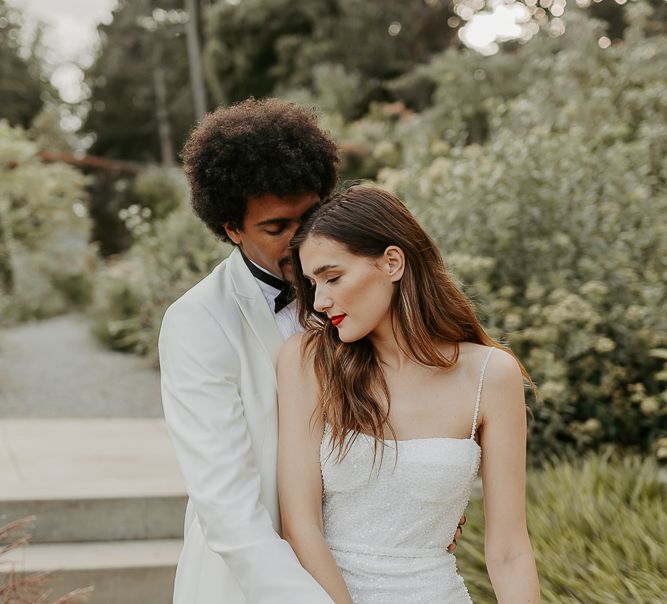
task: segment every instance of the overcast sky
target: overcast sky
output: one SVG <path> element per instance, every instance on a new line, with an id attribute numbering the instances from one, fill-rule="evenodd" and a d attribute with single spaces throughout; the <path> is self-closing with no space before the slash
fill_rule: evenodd
<path id="1" fill-rule="evenodd" d="M 112 9 L 116 6 L 116 0 L 8 0 L 13 5 L 22 11 L 29 25 L 38 19 L 46 25 L 44 43 L 48 50 L 47 59 L 53 71 L 52 83 L 60 90 L 64 100 L 72 102 L 79 100 L 80 91 L 81 71 L 77 66 L 90 63 L 97 39 L 96 28 L 100 22 L 110 22 Z"/>

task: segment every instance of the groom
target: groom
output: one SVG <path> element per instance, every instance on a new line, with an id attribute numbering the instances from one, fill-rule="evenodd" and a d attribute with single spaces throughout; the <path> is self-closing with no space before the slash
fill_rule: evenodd
<path id="1" fill-rule="evenodd" d="M 292 275 L 287 247 L 306 211 L 331 192 L 337 180 L 338 156 L 334 142 L 319 127 L 312 111 L 275 99 L 251 100 L 209 114 L 192 133 L 183 150 L 184 168 L 191 186 L 193 210 L 217 237 L 236 246 L 228 258 L 166 310 L 159 341 L 164 413 L 190 500 L 186 512 L 184 545 L 177 570 L 174 594 L 174 604 L 332 604 L 332 600 L 302 567 L 288 544 L 281 539 L 276 479 L 277 425 L 275 361 L 283 341 L 299 329 L 288 283 Z"/>
<path id="2" fill-rule="evenodd" d="M 236 245 L 229 257 L 167 309 L 162 325 L 159 344 L 163 403 L 166 420 L 190 499 L 186 513 L 184 545 L 178 565 L 174 594 L 174 604 L 333 604 L 327 594 L 302 567 L 287 542 L 281 539 L 276 479 L 277 421 L 275 361 L 283 341 L 298 329 L 291 292 L 284 282 L 291 277 L 287 248 L 305 212 L 332 191 L 337 179 L 338 154 L 332 139 L 320 129 L 312 111 L 271 98 L 265 101 L 250 100 L 209 114 L 192 133 L 183 150 L 184 169 L 191 185 L 193 210 L 215 235 Z"/>

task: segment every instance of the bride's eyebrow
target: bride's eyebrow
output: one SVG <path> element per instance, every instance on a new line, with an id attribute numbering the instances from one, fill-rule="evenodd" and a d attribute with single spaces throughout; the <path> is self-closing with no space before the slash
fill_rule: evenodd
<path id="1" fill-rule="evenodd" d="M 338 265 L 332 264 L 326 264 L 328 265 L 323 265 L 317 268 L 313 271 L 313 275 L 317 276 L 318 275 L 328 270 L 338 268 Z M 304 274 L 305 279 L 310 279 L 312 278 L 308 275 Z"/>

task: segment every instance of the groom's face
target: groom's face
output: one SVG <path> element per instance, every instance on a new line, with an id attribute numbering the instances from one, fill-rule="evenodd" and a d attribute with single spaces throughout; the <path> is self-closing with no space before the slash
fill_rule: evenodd
<path id="1" fill-rule="evenodd" d="M 303 194 L 281 197 L 271 194 L 249 199 L 243 224 L 241 229 L 233 229 L 225 224 L 225 229 L 230 239 L 239 246 L 247 257 L 261 267 L 273 274 L 289 281 L 293 281 L 293 273 L 289 255 L 289 244 L 299 226 L 304 215 L 320 199 L 316 193 Z"/>

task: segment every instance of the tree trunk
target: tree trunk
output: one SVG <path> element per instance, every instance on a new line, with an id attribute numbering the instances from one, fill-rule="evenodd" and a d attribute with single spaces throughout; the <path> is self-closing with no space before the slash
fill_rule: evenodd
<path id="1" fill-rule="evenodd" d="M 196 120 L 199 121 L 205 115 L 207 108 L 207 102 L 204 82 L 198 31 L 198 8 L 197 4 L 198 0 L 185 0 L 185 8 L 189 18 L 185 26 L 191 86 Z"/>
<path id="2" fill-rule="evenodd" d="M 12 293 L 14 288 L 14 275 L 12 263 L 11 246 L 11 242 L 12 236 L 9 215 L 9 203 L 0 200 L 0 206 L 2 210 L 0 213 L 0 293 L 7 295 Z"/>
<path id="3" fill-rule="evenodd" d="M 154 50 L 153 55 L 153 79 L 156 103 L 156 115 L 160 144 L 162 164 L 169 167 L 174 165 L 174 153 L 172 141 L 172 135 L 167 106 L 167 94 L 165 82 L 164 71 L 162 64 L 162 51 L 161 42 L 158 36 L 155 36 Z"/>

